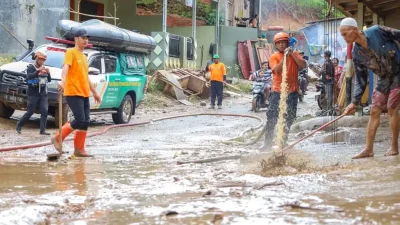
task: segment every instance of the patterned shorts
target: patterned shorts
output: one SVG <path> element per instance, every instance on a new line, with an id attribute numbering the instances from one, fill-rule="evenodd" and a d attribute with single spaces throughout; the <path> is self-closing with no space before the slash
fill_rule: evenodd
<path id="1" fill-rule="evenodd" d="M 372 106 L 375 107 L 379 107 L 383 112 L 387 112 L 388 108 L 392 109 L 396 109 L 399 110 L 400 108 L 400 87 L 390 90 L 389 94 L 384 94 L 380 92 L 375 90 L 373 93 L 372 98 Z"/>

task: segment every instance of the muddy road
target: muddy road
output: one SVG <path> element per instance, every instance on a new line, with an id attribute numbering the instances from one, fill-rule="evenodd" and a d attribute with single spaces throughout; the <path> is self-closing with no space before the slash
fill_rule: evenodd
<path id="1" fill-rule="evenodd" d="M 321 137 L 332 135 L 332 132 L 322 132 L 289 152 L 289 162 L 287 166 L 276 168 L 267 167 L 261 161 L 271 159 L 271 153 L 259 153 L 260 142 L 252 146 L 226 145 L 220 142 L 236 136 L 247 128 L 257 126 L 259 121 L 251 118 L 206 116 L 197 116 L 162 121 L 147 125 L 110 130 L 107 134 L 87 139 L 87 151 L 97 157 L 90 159 L 68 159 L 69 153 L 59 162 L 47 162 L 45 154 L 55 150 L 50 146 L 20 151 L 0 153 L 0 224 L 196 224 L 400 224 L 400 157 L 382 157 L 384 152 L 390 145 L 388 126 L 380 127 L 375 158 L 352 161 L 351 157 L 362 148 L 366 130 L 361 127 L 345 128 L 347 136 L 332 143 Z M 17 135 L 14 129 L 20 114 L 16 113 L 11 120 L 1 120 L 1 145 L 6 146 L 32 143 L 49 139 L 38 134 L 39 122 L 35 118 L 23 128 L 23 135 Z M 204 107 L 196 106 L 190 107 L 172 104 L 158 109 L 139 109 L 133 122 L 146 121 L 152 118 L 195 112 L 209 112 Z M 257 114 L 249 112 L 250 104 L 248 98 L 228 98 L 224 109 L 213 112 L 257 115 L 264 119 L 265 111 Z M 310 117 L 318 110 L 311 92 L 299 106 L 299 120 Z M 210 163 L 177 165 L 177 161 L 182 161 L 234 155 L 241 154 L 241 159 Z M 93 117 L 91 131 L 99 130 L 112 121 L 109 115 Z M 72 142 L 65 142 L 65 149 L 72 149 Z M 297 132 L 291 135 L 292 141 L 301 135 Z M 50 132 L 55 132 L 54 125 L 49 121 Z"/>

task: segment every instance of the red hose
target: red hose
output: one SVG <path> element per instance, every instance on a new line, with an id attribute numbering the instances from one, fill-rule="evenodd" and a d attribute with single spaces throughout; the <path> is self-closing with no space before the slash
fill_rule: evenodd
<path id="1" fill-rule="evenodd" d="M 229 114 L 209 113 L 196 113 L 192 114 L 186 114 L 174 116 L 164 117 L 156 119 L 149 121 L 137 123 L 123 124 L 106 126 L 102 131 L 94 132 L 88 134 L 87 137 L 92 137 L 100 135 L 107 133 L 110 129 L 125 127 L 137 126 L 144 125 L 151 123 L 152 121 L 155 122 L 172 119 L 185 117 L 200 116 L 217 116 L 238 117 L 244 117 L 256 119 L 262 121 L 262 119 L 256 116 L 239 114 Z M 51 141 L 46 141 L 48 142 L 44 142 L 24 145 L 16 146 L 12 146 L 0 148 L 0 152 L 4 152 L 17 150 L 21 150 L 41 147 L 45 146 L 52 145 Z M 71 138 L 66 138 L 64 142 L 73 140 L 72 136 Z"/>

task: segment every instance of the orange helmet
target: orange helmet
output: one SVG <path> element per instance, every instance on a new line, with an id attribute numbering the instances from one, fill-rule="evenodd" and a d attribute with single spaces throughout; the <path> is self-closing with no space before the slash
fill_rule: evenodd
<path id="1" fill-rule="evenodd" d="M 283 32 L 281 32 L 277 33 L 274 37 L 274 43 L 278 42 L 279 41 L 289 41 L 289 35 L 287 33 Z"/>
<path id="2" fill-rule="evenodd" d="M 42 52 L 39 51 L 35 53 L 34 57 L 37 61 L 37 59 L 41 59 L 46 60 L 47 58 L 46 54 Z"/>

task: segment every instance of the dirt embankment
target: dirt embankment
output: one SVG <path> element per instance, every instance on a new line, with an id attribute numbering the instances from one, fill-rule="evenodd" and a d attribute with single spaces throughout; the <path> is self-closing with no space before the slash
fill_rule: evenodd
<path id="1" fill-rule="evenodd" d="M 192 12 L 192 8 L 185 5 L 185 1 L 179 0 L 169 0 L 168 3 L 168 11 L 167 26 L 192 26 L 192 17 L 191 19 Z M 137 6 L 136 15 L 145 15 L 149 16 L 154 15 L 162 15 L 162 1 L 153 0 L 144 1 L 138 2 Z M 197 19 L 196 26 L 202 26 L 207 24 L 205 19 L 211 1 L 207 0 L 202 0 L 201 3 L 202 4 L 197 10 Z"/>

